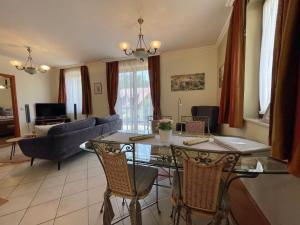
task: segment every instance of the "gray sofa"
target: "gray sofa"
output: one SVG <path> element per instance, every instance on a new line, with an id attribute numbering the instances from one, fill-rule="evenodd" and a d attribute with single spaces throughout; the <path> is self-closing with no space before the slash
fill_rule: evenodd
<path id="1" fill-rule="evenodd" d="M 25 139 L 22 140 L 18 143 L 22 151 L 26 156 L 31 157 L 31 166 L 35 158 L 51 160 L 58 163 L 58 169 L 60 169 L 61 160 L 62 161 L 82 151 L 78 146 L 84 142 L 102 135 L 116 131 L 121 129 L 122 125 L 122 121 L 118 115 L 114 115 L 103 118 L 92 118 L 58 125 L 50 128 L 47 135 L 40 137 Z"/>

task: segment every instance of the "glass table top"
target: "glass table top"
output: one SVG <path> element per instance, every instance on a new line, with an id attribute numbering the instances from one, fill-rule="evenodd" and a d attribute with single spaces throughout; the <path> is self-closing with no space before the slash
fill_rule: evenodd
<path id="1" fill-rule="evenodd" d="M 245 155 L 241 156 L 239 161 L 235 167 L 233 172 L 239 174 L 288 174 L 287 164 L 267 156 L 256 155 L 254 154 L 252 155 Z M 174 167 L 174 163 L 172 157 L 171 150 L 169 146 L 153 146 L 149 144 L 135 144 L 135 154 L 136 162 L 141 164 L 145 164 L 160 167 Z M 88 142 L 86 142 L 82 144 L 81 143 L 80 148 L 91 153 L 96 153 L 91 148 Z M 131 161 L 132 155 L 127 155 L 127 159 Z"/>

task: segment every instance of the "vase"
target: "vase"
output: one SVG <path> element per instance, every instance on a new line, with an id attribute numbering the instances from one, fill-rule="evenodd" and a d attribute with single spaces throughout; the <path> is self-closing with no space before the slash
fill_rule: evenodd
<path id="1" fill-rule="evenodd" d="M 170 142 L 172 134 L 172 130 L 163 130 L 159 129 L 160 141 L 164 143 L 166 143 Z"/>

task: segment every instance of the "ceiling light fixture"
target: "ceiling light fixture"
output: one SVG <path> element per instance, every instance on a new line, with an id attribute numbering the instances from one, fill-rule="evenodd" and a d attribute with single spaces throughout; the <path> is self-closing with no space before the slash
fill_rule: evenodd
<path id="1" fill-rule="evenodd" d="M 46 65 L 34 66 L 33 65 L 33 60 L 31 54 L 32 51 L 30 47 L 27 46 L 26 49 L 28 53 L 28 55 L 24 66 L 22 63 L 22 62 L 15 60 L 11 60 L 10 63 L 19 70 L 23 70 L 28 73 L 32 75 L 38 73 L 38 72 L 43 73 L 45 73 L 50 70 L 50 67 Z"/>
<path id="2" fill-rule="evenodd" d="M 144 36 L 142 33 L 142 27 L 141 27 L 144 21 L 143 18 L 139 18 L 138 21 L 140 27 L 140 31 L 138 36 L 138 40 L 136 49 L 132 49 L 130 48 L 130 44 L 126 42 L 123 42 L 119 44 L 120 49 L 128 56 L 134 55 L 137 58 L 142 61 L 144 61 L 144 58 L 146 58 L 150 56 L 151 55 L 155 55 L 157 51 L 160 47 L 161 46 L 161 42 L 156 40 L 151 42 L 149 48 L 147 48 L 147 46 L 144 40 Z"/>

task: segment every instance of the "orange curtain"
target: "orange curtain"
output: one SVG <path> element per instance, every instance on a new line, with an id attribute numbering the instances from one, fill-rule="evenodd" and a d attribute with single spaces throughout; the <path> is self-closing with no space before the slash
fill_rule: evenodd
<path id="1" fill-rule="evenodd" d="M 270 143 L 272 146 L 272 153 L 274 157 L 281 159 L 288 159 L 289 163 L 289 171 L 295 175 L 300 177 L 300 43 L 299 39 L 300 35 L 300 0 L 279 0 L 274 48 L 273 70 L 272 91 L 270 113 Z"/>
<path id="2" fill-rule="evenodd" d="M 59 78 L 59 88 L 58 99 L 58 103 L 66 103 L 66 98 L 67 100 L 66 93 L 65 79 L 64 70 L 62 69 L 60 69 Z"/>
<path id="3" fill-rule="evenodd" d="M 157 56 L 153 56 L 148 58 L 148 66 L 150 85 L 150 89 L 152 102 L 153 108 L 153 117 L 154 119 L 158 119 L 161 117 L 160 100 L 160 57 L 159 55 Z"/>
<path id="4" fill-rule="evenodd" d="M 218 119 L 219 123 L 229 123 L 230 127 L 236 127 L 238 128 L 243 127 L 243 112 L 244 90 L 244 81 L 245 59 L 245 36 L 246 4 L 246 0 L 235 0 L 233 7 L 233 11 L 231 17 L 227 41 L 225 61 L 224 68 L 224 76 L 223 80 L 220 104 L 219 118 Z"/>
<path id="5" fill-rule="evenodd" d="M 119 65 L 118 61 L 114 61 L 116 62 L 107 62 L 106 65 L 106 69 L 107 87 L 108 101 L 109 105 L 109 109 L 110 115 L 116 114 L 115 110 L 115 106 L 117 99 L 118 91 Z"/>
<path id="6" fill-rule="evenodd" d="M 82 66 L 80 67 L 81 71 L 81 75 L 82 89 L 82 114 L 88 115 L 92 114 L 92 106 L 91 89 L 89 75 L 88 67 L 86 66 Z"/>

